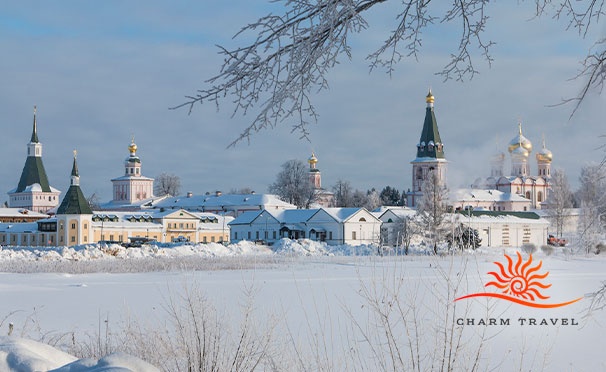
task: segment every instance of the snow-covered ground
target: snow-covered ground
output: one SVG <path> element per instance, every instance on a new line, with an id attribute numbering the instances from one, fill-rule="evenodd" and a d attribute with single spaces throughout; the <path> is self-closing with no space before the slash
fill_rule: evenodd
<path id="1" fill-rule="evenodd" d="M 408 256 L 376 256 L 376 247 L 332 247 L 307 241 L 284 241 L 272 248 L 246 243 L 224 246 L 216 244 L 140 248 L 102 247 L 1 249 L 0 259 L 0 371 L 106 371 L 110 367 L 127 371 L 153 371 L 148 362 L 162 370 L 177 370 L 164 362 L 170 342 L 180 338 L 174 327 L 176 312 L 189 326 L 191 318 L 182 313 L 189 298 L 206 304 L 193 308 L 195 314 L 217 314 L 213 320 L 226 346 L 240 336 L 245 323 L 257 340 L 270 339 L 263 364 L 267 368 L 269 359 L 280 370 L 381 370 L 396 366 L 398 370 L 441 370 L 440 361 L 448 360 L 458 370 L 496 370 L 597 371 L 606 369 L 602 351 L 605 310 L 588 314 L 591 298 L 561 308 L 534 309 L 496 299 L 471 299 L 454 302 L 454 298 L 467 294 L 488 291 L 484 284 L 494 278 L 486 273 L 496 270 L 495 261 L 503 262 L 503 252 L 515 256 L 514 249 L 496 249 L 450 256 L 431 256 L 418 253 Z M 548 271 L 548 303 L 564 302 L 597 291 L 605 279 L 606 258 L 602 256 L 569 255 L 558 249 L 552 256 L 536 251 L 533 262 L 542 261 L 541 273 Z"/>

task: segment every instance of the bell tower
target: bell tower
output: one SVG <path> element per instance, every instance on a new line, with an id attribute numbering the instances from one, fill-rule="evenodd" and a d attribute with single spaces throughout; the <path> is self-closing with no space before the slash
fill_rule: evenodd
<path id="1" fill-rule="evenodd" d="M 426 98 L 427 104 L 424 123 L 420 139 L 417 145 L 417 156 L 412 162 L 412 189 L 406 194 L 407 200 L 407 205 L 413 208 L 417 206 L 423 195 L 422 190 L 423 183 L 427 180 L 429 173 L 433 172 L 437 177 L 439 184 L 445 185 L 446 167 L 447 162 L 445 157 L 444 148 L 439 132 L 434 110 L 434 105 L 435 99 L 430 88 Z"/>

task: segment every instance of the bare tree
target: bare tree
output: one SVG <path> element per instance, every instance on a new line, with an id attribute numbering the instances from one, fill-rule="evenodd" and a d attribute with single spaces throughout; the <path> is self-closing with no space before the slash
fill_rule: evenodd
<path id="1" fill-rule="evenodd" d="M 189 107 L 190 113 L 196 103 L 213 102 L 218 105 L 223 98 L 234 103 L 234 114 L 250 114 L 249 111 L 259 108 L 248 127 L 232 142 L 231 146 L 261 130 L 271 128 L 285 121 L 293 122 L 293 130 L 306 138 L 308 123 L 317 120 L 317 113 L 312 103 L 311 94 L 328 88 L 327 74 L 340 62 L 339 57 L 351 59 L 351 37 L 369 28 L 365 17 L 376 5 L 393 4 L 384 0 L 283 0 L 284 14 L 271 13 L 243 27 L 235 36 L 251 41 L 230 49 L 219 46 L 224 59 L 220 72 L 206 81 L 206 86 L 177 107 Z M 416 58 L 421 50 L 423 32 L 437 24 L 455 24 L 459 29 L 460 39 L 452 45 L 453 50 L 438 74 L 445 79 L 467 80 L 477 73 L 474 63 L 477 54 L 490 65 L 492 61 L 490 50 L 494 42 L 484 39 L 484 32 L 488 22 L 490 0 L 458 0 L 445 7 L 443 2 L 420 0 L 404 0 L 395 9 L 392 30 L 367 58 L 371 69 L 380 68 L 391 74 L 396 64 L 405 58 Z M 577 31 L 580 37 L 585 37 L 591 27 L 598 24 L 606 0 L 536 0 L 535 16 L 551 16 L 567 20 L 569 28 Z M 606 39 L 600 39 L 587 55 L 580 76 L 586 79 L 585 87 L 578 96 L 569 100 L 577 102 L 576 109 L 590 89 L 602 90 L 606 71 L 604 67 Z"/>
<path id="2" fill-rule="evenodd" d="M 156 196 L 164 196 L 166 195 L 175 196 L 179 194 L 181 187 L 181 182 L 179 177 L 173 174 L 162 173 L 154 179 L 154 192 Z"/>
<path id="3" fill-rule="evenodd" d="M 282 171 L 278 174 L 274 183 L 269 186 L 269 192 L 276 194 L 283 200 L 295 205 L 299 208 L 308 208 L 315 200 L 316 193 L 310 180 L 309 175 L 308 168 L 304 162 L 300 160 L 289 160 L 282 165 Z"/>
<path id="4" fill-rule="evenodd" d="M 95 211 L 100 209 L 100 198 L 96 193 L 92 193 L 87 199 L 87 202 L 91 210 Z"/>
<path id="5" fill-rule="evenodd" d="M 448 207 L 447 203 L 448 197 L 448 190 L 440 181 L 436 173 L 432 171 L 428 173 L 427 178 L 422 185 L 422 191 L 423 195 L 417 208 L 417 212 L 421 225 L 425 232 L 425 235 L 430 238 L 432 245 L 434 254 L 437 254 L 437 244 L 444 240 L 446 235 L 450 229 L 449 228 L 447 218 Z"/>
<path id="6" fill-rule="evenodd" d="M 547 216 L 556 228 L 555 234 L 560 237 L 562 236 L 563 226 L 567 217 L 567 210 L 573 206 L 573 197 L 568 180 L 563 170 L 554 170 L 551 182 L 551 189 L 545 205 Z"/>
<path id="7" fill-rule="evenodd" d="M 341 179 L 339 179 L 336 184 L 332 188 L 334 195 L 334 201 L 335 207 L 348 207 L 352 206 L 353 202 L 353 192 L 351 186 L 349 182 Z"/>

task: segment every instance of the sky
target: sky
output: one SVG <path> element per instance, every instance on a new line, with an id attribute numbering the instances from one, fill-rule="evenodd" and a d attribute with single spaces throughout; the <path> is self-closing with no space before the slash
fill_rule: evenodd
<path id="1" fill-rule="evenodd" d="M 497 42 L 492 51 L 494 61 L 490 67 L 476 53 L 474 62 L 480 74 L 465 82 L 445 81 L 437 75 L 457 46 L 457 28 L 441 25 L 423 34 L 423 47 L 417 59 L 407 59 L 398 64 L 391 77 L 381 70 L 370 72 L 365 58 L 388 35 L 398 1 L 368 13 L 368 29 L 352 38 L 352 60 L 343 57 L 329 76 L 330 88 L 313 96 L 319 117 L 307 141 L 292 133 L 288 123 L 260 133 L 233 148 L 227 148 L 253 116 L 233 116 L 228 101 L 220 106 L 198 105 L 190 115 L 187 109 L 169 110 L 204 86 L 204 81 L 218 72 L 222 60 L 215 45 L 238 45 L 231 38 L 242 26 L 271 11 L 279 11 L 280 4 L 236 0 L 227 2 L 146 1 L 138 2 L 105 1 L 102 9 L 94 2 L 64 1 L 56 3 L 26 1 L 5 3 L 0 18 L 0 129 L 2 133 L 0 180 L 1 201 L 9 199 L 5 193 L 16 187 L 26 158 L 26 147 L 31 135 L 33 107 L 37 105 L 38 135 L 43 147 L 43 160 L 51 185 L 64 193 L 68 189 L 73 149 L 77 149 L 81 186 L 85 195 L 97 194 L 103 202 L 111 199 L 111 179 L 122 176 L 129 143 L 134 135 L 144 176 L 153 177 L 165 172 L 180 176 L 183 192 L 201 193 L 246 188 L 265 193 L 287 159 L 306 160 L 314 150 L 322 176 L 322 186 L 329 189 L 341 178 L 360 190 L 390 186 L 403 190 L 411 187 L 411 169 L 425 114 L 425 96 L 430 87 L 435 95 L 435 111 L 449 166 L 448 173 L 450 188 L 469 186 L 475 178 L 489 175 L 489 155 L 506 150 L 508 142 L 517 135 L 517 124 L 521 121 L 524 135 L 534 143 L 530 171 L 536 173 L 535 153 L 541 148 L 542 136 L 554 156 L 553 167 L 564 170 L 575 188 L 582 165 L 602 160 L 606 96 L 592 93 L 571 119 L 572 105 L 555 106 L 563 99 L 576 95 L 584 81 L 572 79 L 578 73 L 582 57 L 605 30 L 599 23 L 585 39 L 549 17 L 533 20 L 532 4 L 491 4 L 487 38 Z M 509 157 L 504 171 L 509 172 Z"/>

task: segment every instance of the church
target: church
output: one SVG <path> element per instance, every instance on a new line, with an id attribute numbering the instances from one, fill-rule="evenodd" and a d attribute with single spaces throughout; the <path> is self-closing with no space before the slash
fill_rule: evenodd
<path id="1" fill-rule="evenodd" d="M 36 106 L 34 106 L 33 124 L 32 133 L 30 141 L 27 145 L 27 157 L 17 187 L 8 192 L 9 198 L 9 207 L 26 209 L 34 212 L 47 213 L 58 206 L 60 191 L 51 186 L 42 160 L 42 145 L 39 140 L 38 135 L 36 112 Z"/>
<path id="2" fill-rule="evenodd" d="M 499 152 L 490 159 L 491 172 L 490 176 L 476 179 L 471 189 L 454 190 L 451 195 L 451 201 L 454 209 L 481 209 L 489 211 L 497 211 L 520 212 L 541 209 L 549 195 L 551 175 L 552 152 L 546 148 L 544 140 L 540 151 L 536 152 L 537 174 L 532 175 L 530 162 L 533 145 L 522 133 L 522 125 L 518 122 L 518 132 L 510 141 L 507 149 L 510 156 L 510 175 L 505 175 L 504 168 L 506 156 L 503 152 Z M 422 187 L 431 171 L 436 177 L 440 185 L 446 185 L 446 170 L 447 162 L 444 149 L 444 144 L 441 139 L 434 109 L 435 98 L 430 90 L 426 97 L 427 106 L 420 138 L 416 148 L 416 157 L 412 162 L 412 187 L 406 194 L 407 206 L 416 208 L 423 196 Z"/>

